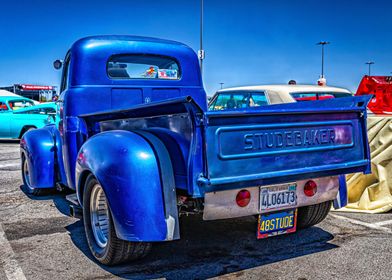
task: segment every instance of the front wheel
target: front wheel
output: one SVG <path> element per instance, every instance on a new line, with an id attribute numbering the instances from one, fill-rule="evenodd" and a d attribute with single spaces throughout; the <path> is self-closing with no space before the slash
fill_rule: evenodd
<path id="1" fill-rule="evenodd" d="M 33 195 L 36 196 L 42 195 L 46 193 L 47 189 L 37 188 L 32 187 L 31 182 L 31 176 L 30 169 L 27 158 L 26 157 L 24 153 L 22 155 L 22 167 L 21 165 L 23 184 L 24 182 L 24 188 L 28 193 Z"/>
<path id="2" fill-rule="evenodd" d="M 83 219 L 86 236 L 89 248 L 94 257 L 101 263 L 107 265 L 114 265 L 142 258 L 147 255 L 151 248 L 151 243 L 143 242 L 131 242 L 122 240 L 117 237 L 114 226 L 110 208 L 103 189 L 99 183 L 93 175 L 89 175 L 86 181 L 83 197 Z"/>
<path id="3" fill-rule="evenodd" d="M 304 207 L 300 207 L 298 210 L 298 217 L 297 224 L 298 228 L 302 228 L 301 229 L 310 227 L 319 223 L 325 219 L 329 212 L 331 208 L 331 201 L 327 201 L 319 204 L 306 206 Z"/>

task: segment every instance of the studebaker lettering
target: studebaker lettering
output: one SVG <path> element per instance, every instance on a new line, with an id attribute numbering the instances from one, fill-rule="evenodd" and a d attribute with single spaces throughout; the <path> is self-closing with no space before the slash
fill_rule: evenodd
<path id="1" fill-rule="evenodd" d="M 288 131 L 268 132 L 258 133 L 244 134 L 244 150 L 259 150 L 271 148 L 280 148 L 293 147 L 291 146 L 302 147 L 313 146 L 317 145 L 334 144 L 335 142 L 335 133 L 334 129 L 331 128 L 327 129 L 309 129 Z"/>

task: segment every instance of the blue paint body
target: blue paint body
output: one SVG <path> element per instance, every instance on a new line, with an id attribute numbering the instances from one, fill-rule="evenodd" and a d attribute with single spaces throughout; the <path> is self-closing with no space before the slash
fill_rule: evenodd
<path id="1" fill-rule="evenodd" d="M 51 126 L 48 126 L 43 128 L 30 131 L 24 135 L 21 141 L 22 156 L 25 156 L 28 162 L 29 170 L 33 171 L 30 175 L 31 188 L 53 188 L 55 181 L 55 148 L 53 136 L 50 130 Z"/>
<path id="2" fill-rule="evenodd" d="M 339 209 L 346 206 L 348 203 L 348 197 L 347 184 L 346 180 L 345 175 L 340 175 L 339 178 L 339 190 L 337 198 L 333 201 L 333 205 L 335 209 Z"/>
<path id="3" fill-rule="evenodd" d="M 100 133 L 92 137 L 81 147 L 77 162 L 77 168 L 78 180 L 83 180 L 83 172 L 90 172 L 94 174 L 104 189 L 111 208 L 117 235 L 122 239 L 133 241 L 141 241 L 139 237 L 151 241 L 161 241 L 166 239 L 166 226 L 164 216 L 162 189 L 158 165 L 153 148 L 140 136 L 133 132 L 116 130 Z M 79 188 L 77 193 L 81 196 L 82 192 Z M 80 189 L 82 184 L 77 184 Z"/>
<path id="4" fill-rule="evenodd" d="M 62 92 L 59 100 L 56 126 L 51 126 L 26 134 L 21 143 L 22 152 L 32 163 L 30 172 L 37 178 L 33 188 L 49 187 L 59 182 L 76 191 L 82 204 L 84 184 L 87 174 L 93 174 L 102 185 L 109 202 L 118 236 L 123 239 L 133 241 L 157 241 L 168 240 L 167 210 L 176 204 L 175 198 L 168 202 L 168 177 L 173 178 L 174 187 L 193 197 L 203 197 L 205 192 L 287 182 L 294 180 L 344 174 L 354 172 L 370 172 L 370 157 L 366 131 L 366 105 L 369 97 L 353 97 L 311 102 L 285 104 L 220 112 L 207 112 L 206 94 L 203 88 L 196 54 L 188 46 L 175 42 L 142 37 L 122 36 L 103 36 L 81 39 L 72 46 L 66 57 L 63 73 Z M 111 56 L 120 54 L 146 54 L 171 57 L 180 65 L 181 80 L 146 79 L 111 79 L 107 73 L 107 62 Z M 163 176 L 162 166 L 169 165 L 173 169 L 166 169 Z M 159 139 L 160 147 L 152 139 Z"/>

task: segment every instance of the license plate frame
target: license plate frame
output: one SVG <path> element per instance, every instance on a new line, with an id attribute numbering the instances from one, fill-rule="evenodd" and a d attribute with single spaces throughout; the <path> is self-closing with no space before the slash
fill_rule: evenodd
<path id="1" fill-rule="evenodd" d="M 259 209 L 261 213 L 267 210 L 278 210 L 284 208 L 295 208 L 297 205 L 297 182 L 292 182 L 294 183 L 290 183 L 260 187 L 259 202 Z"/>
<path id="2" fill-rule="evenodd" d="M 284 210 L 262 214 L 260 214 L 258 218 L 257 233 L 257 239 L 262 239 L 274 236 L 296 232 L 297 220 L 297 216 L 298 212 L 297 209 L 287 209 L 289 210 Z"/>

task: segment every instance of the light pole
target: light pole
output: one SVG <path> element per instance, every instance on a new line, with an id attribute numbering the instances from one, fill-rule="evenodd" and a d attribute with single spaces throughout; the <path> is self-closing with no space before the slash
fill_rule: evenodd
<path id="1" fill-rule="evenodd" d="M 198 57 L 200 61 L 200 67 L 201 75 L 203 75 L 203 62 L 205 55 L 205 53 L 203 47 L 203 15 L 204 5 L 203 0 L 200 0 L 200 48 L 198 52 Z"/>
<path id="2" fill-rule="evenodd" d="M 324 46 L 328 44 L 330 44 L 330 42 L 325 41 L 321 41 L 317 43 L 317 45 L 321 45 L 322 49 L 322 55 L 321 60 L 322 58 L 321 65 L 321 77 L 319 78 L 324 78 Z"/>
<path id="3" fill-rule="evenodd" d="M 375 62 L 371 61 L 367 61 L 369 62 L 364 63 L 368 65 L 368 76 L 372 75 L 371 74 L 371 65 L 375 64 Z"/>
<path id="4" fill-rule="evenodd" d="M 225 83 L 221 82 L 219 83 L 220 85 L 220 89 L 224 88 L 223 87 L 223 84 Z"/>

